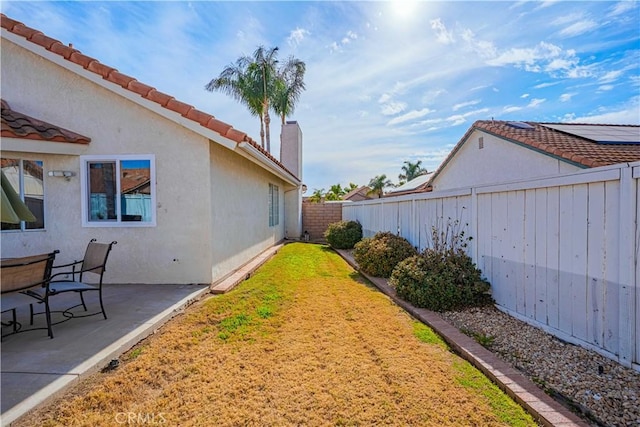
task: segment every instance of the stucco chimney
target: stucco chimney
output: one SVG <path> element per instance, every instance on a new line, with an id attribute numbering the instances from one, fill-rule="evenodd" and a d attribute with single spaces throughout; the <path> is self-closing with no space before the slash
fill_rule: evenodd
<path id="1" fill-rule="evenodd" d="M 285 125 L 282 128 L 282 134 L 280 152 L 280 162 L 299 179 L 302 180 L 302 133 L 297 121 L 287 121 Z"/>
<path id="2" fill-rule="evenodd" d="M 288 121 L 282 128 L 280 154 L 280 162 L 302 182 L 302 132 L 296 121 Z M 285 191 L 285 238 L 290 239 L 300 239 L 302 234 L 302 184 L 296 188 Z"/>

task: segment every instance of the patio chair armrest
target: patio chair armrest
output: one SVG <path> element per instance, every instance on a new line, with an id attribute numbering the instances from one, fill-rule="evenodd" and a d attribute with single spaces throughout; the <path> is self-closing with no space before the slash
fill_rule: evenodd
<path id="1" fill-rule="evenodd" d="M 67 264 L 57 265 L 56 265 L 51 268 L 56 269 L 61 268 L 70 267 L 74 266 L 83 262 L 82 260 L 78 261 L 75 261 Z"/>
<path id="2" fill-rule="evenodd" d="M 54 274 L 50 276 L 48 281 L 49 283 L 54 282 L 60 282 L 69 281 L 69 279 L 63 280 L 52 280 L 55 278 L 59 276 L 64 276 L 71 275 L 72 279 L 70 280 L 75 280 L 75 279 L 74 275 L 78 273 L 77 272 L 71 271 L 67 270 L 69 271 L 64 271 Z"/>

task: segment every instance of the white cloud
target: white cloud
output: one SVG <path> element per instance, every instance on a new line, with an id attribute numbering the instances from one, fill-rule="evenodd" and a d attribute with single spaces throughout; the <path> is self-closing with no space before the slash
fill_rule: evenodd
<path id="1" fill-rule="evenodd" d="M 403 102 L 399 102 L 391 101 L 393 102 L 389 102 L 382 106 L 381 111 L 382 115 L 393 115 L 398 114 L 405 110 L 407 106 L 407 104 Z"/>
<path id="2" fill-rule="evenodd" d="M 378 101 L 380 103 L 385 103 L 391 100 L 391 95 L 385 93 L 383 94 L 382 94 Z"/>
<path id="3" fill-rule="evenodd" d="M 612 17 L 617 16 L 621 14 L 623 14 L 635 8 L 637 3 L 636 1 L 620 1 L 613 6 L 610 12 L 609 12 L 607 16 Z"/>
<path id="4" fill-rule="evenodd" d="M 559 98 L 560 102 L 567 102 L 571 100 L 573 96 L 577 95 L 577 93 L 562 93 Z"/>
<path id="5" fill-rule="evenodd" d="M 455 104 L 452 108 L 453 111 L 456 111 L 462 108 L 479 104 L 482 101 L 480 100 L 471 100 L 473 101 L 462 102 L 464 103 Z"/>
<path id="6" fill-rule="evenodd" d="M 600 91 L 609 91 L 613 89 L 615 87 L 612 85 L 602 85 L 598 87 L 599 92 Z"/>
<path id="7" fill-rule="evenodd" d="M 435 112 L 435 110 L 431 110 L 427 108 L 423 108 L 425 109 L 411 111 L 403 115 L 393 118 L 386 124 L 390 126 L 419 118 L 424 116 L 430 113 Z"/>
<path id="8" fill-rule="evenodd" d="M 536 89 L 540 89 L 548 87 L 551 87 L 560 84 L 560 82 L 547 82 L 539 84 L 533 87 Z"/>
<path id="9" fill-rule="evenodd" d="M 565 14 L 554 19 L 551 23 L 554 25 L 561 26 L 574 22 L 578 21 L 584 18 L 584 14 L 581 12 L 575 12 L 573 13 Z"/>
<path id="10" fill-rule="evenodd" d="M 305 29 L 297 27 L 296 29 L 291 31 L 289 36 L 287 39 L 288 44 L 291 46 L 298 46 L 310 32 Z"/>
<path id="11" fill-rule="evenodd" d="M 461 36 L 463 40 L 467 43 L 467 47 L 483 58 L 491 59 L 497 57 L 497 49 L 492 42 L 488 41 L 481 40 L 477 40 L 475 35 L 472 30 L 466 29 L 461 32 Z"/>
<path id="12" fill-rule="evenodd" d="M 447 92 L 447 91 L 443 89 L 439 89 L 437 90 L 431 90 L 424 94 L 421 100 L 422 104 L 430 104 L 436 101 L 436 99 Z"/>
<path id="13" fill-rule="evenodd" d="M 436 18 L 438 19 L 431 20 L 431 27 L 434 31 L 436 35 L 436 40 L 440 43 L 447 45 L 453 43 L 455 40 L 451 31 L 448 31 L 445 25 L 440 18 Z"/>
<path id="14" fill-rule="evenodd" d="M 357 33 L 356 33 L 352 31 L 348 31 L 344 37 L 338 42 L 335 41 L 331 43 L 329 47 L 331 52 L 341 51 L 343 47 L 351 43 L 352 41 L 357 39 L 358 37 Z"/>
<path id="15" fill-rule="evenodd" d="M 530 72 L 541 73 L 547 73 L 554 77 L 558 74 L 573 78 L 578 77 L 584 77 L 590 75 L 590 70 L 586 67 L 579 66 L 579 60 L 574 49 L 565 50 L 554 44 L 545 42 L 541 42 L 531 48 L 512 48 L 505 51 L 493 58 L 488 60 L 487 64 L 494 66 L 506 66 L 511 65 L 525 70 Z"/>
<path id="16" fill-rule="evenodd" d="M 503 112 L 505 113 L 509 113 L 522 110 L 522 107 L 512 106 L 507 106 L 503 108 Z"/>
<path id="17" fill-rule="evenodd" d="M 578 123 L 611 124 L 627 124 L 636 125 L 640 124 L 640 117 L 638 113 L 640 106 L 640 97 L 634 97 L 624 106 L 614 109 L 610 109 L 600 112 L 596 112 L 593 114 L 580 116 L 574 113 L 566 114 L 562 119 L 562 121 Z"/>
<path id="18" fill-rule="evenodd" d="M 528 93 L 524 93 L 520 98 L 526 99 L 527 98 L 530 96 Z"/>
<path id="19" fill-rule="evenodd" d="M 528 107 L 533 108 L 534 108 L 543 103 L 547 100 L 545 99 L 543 99 L 533 98 L 528 105 Z"/>
<path id="20" fill-rule="evenodd" d="M 597 23 L 592 20 L 581 20 L 583 21 L 576 22 L 560 31 L 560 35 L 567 37 L 572 37 L 583 34 L 593 29 L 598 27 Z"/>
<path id="21" fill-rule="evenodd" d="M 623 74 L 623 70 L 613 70 L 615 71 L 610 71 L 606 73 L 601 77 L 600 76 L 599 81 L 602 83 L 608 83 L 612 82 L 616 80 Z"/>

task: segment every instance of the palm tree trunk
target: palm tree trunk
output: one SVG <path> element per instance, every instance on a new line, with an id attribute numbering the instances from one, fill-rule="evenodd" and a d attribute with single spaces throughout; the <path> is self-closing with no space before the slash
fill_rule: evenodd
<path id="1" fill-rule="evenodd" d="M 269 110 L 266 110 L 265 115 L 264 122 L 265 120 L 266 140 L 266 149 L 270 154 L 270 126 L 269 128 L 270 122 L 270 117 L 268 111 Z"/>
<path id="2" fill-rule="evenodd" d="M 263 149 L 265 146 L 265 138 L 264 121 L 262 115 L 260 115 L 260 129 L 261 145 Z"/>

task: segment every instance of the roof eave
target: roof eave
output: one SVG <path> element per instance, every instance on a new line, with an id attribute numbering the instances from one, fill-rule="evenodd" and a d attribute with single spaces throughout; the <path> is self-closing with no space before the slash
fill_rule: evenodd
<path id="1" fill-rule="evenodd" d="M 257 164 L 267 169 L 287 183 L 295 187 L 301 186 L 301 181 L 292 174 L 282 169 L 264 154 L 251 144 L 248 142 L 244 141 L 237 144 L 238 150 L 235 151 Z"/>

